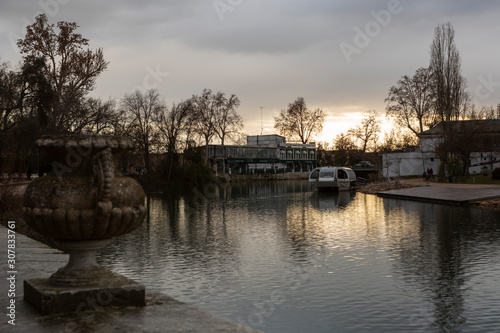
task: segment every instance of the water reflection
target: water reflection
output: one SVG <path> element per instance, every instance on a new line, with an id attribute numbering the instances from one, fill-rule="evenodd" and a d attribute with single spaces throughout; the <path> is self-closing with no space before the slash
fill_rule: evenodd
<path id="1" fill-rule="evenodd" d="M 471 325 L 474 320 L 478 328 L 491 319 L 482 322 L 481 318 L 488 317 L 476 309 L 466 307 L 467 299 L 471 290 L 484 287 L 494 289 L 493 285 L 484 284 L 477 279 L 479 274 L 486 267 L 480 258 L 485 256 L 498 263 L 500 249 L 498 244 L 500 229 L 498 221 L 498 213 L 480 209 L 416 203 L 402 203 L 396 200 L 385 200 L 384 205 L 386 212 L 386 223 L 391 225 L 390 243 L 389 248 L 392 252 L 399 252 L 398 260 L 394 262 L 397 271 L 412 286 L 432 300 L 433 309 L 425 310 L 433 316 L 422 321 L 426 328 L 432 328 L 447 332 L 456 331 Z M 475 316 L 468 316 L 466 312 L 474 312 Z M 495 327 L 499 326 L 499 322 L 492 322 Z"/>
<path id="2" fill-rule="evenodd" d="M 310 202 L 313 207 L 321 211 L 332 211 L 337 210 L 341 208 L 347 207 L 348 203 L 355 197 L 355 192 L 346 191 L 334 192 L 325 192 L 313 191 L 310 197 Z"/>
<path id="3" fill-rule="evenodd" d="M 485 210 L 382 199 L 369 195 L 348 193 L 319 193 L 312 191 L 307 182 L 274 182 L 270 183 L 229 184 L 223 187 L 211 186 L 193 190 L 183 194 L 175 193 L 149 197 L 147 222 L 129 236 L 116 239 L 100 256 L 100 261 L 114 270 L 145 283 L 149 290 L 158 290 L 183 301 L 193 303 L 237 321 L 270 332 L 415 331 L 489 331 L 500 328 L 500 293 L 497 289 L 500 275 L 500 238 L 499 213 Z"/>

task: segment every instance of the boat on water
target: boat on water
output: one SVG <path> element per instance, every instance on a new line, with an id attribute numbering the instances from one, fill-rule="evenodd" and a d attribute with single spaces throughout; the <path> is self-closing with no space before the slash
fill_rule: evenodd
<path id="1" fill-rule="evenodd" d="M 319 191 L 324 190 L 337 190 L 342 191 L 347 190 L 351 190 L 355 189 L 356 183 L 356 176 L 355 172 L 351 169 L 346 167 L 319 167 L 312 170 L 309 176 L 309 183 L 313 183 Z"/>

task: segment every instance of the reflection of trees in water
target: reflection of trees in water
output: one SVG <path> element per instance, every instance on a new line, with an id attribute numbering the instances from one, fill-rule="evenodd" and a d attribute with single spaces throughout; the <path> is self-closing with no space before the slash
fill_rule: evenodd
<path id="1" fill-rule="evenodd" d="M 163 290 L 173 296 L 186 300 L 185 295 L 192 297 L 206 297 L 222 295 L 230 289 L 237 289 L 241 279 L 250 279 L 249 274 L 255 274 L 261 264 L 277 263 L 285 266 L 288 274 L 282 282 L 295 285 L 307 277 L 310 270 L 314 266 L 318 249 L 315 243 L 321 230 L 317 220 L 310 221 L 308 217 L 316 210 L 309 203 L 310 190 L 308 182 L 274 182 L 263 186 L 259 184 L 232 184 L 220 187 L 199 188 L 197 197 L 195 191 L 180 194 L 170 193 L 149 196 L 147 220 L 133 233 L 117 240 L 101 254 L 101 262 L 118 272 L 147 283 L 148 288 Z M 277 251 L 269 254 L 269 249 Z"/>
<path id="2" fill-rule="evenodd" d="M 331 224 L 331 220 L 337 218 L 339 210 L 347 207 L 356 194 L 347 191 L 337 192 L 321 192 L 308 190 L 310 191 L 295 193 L 287 197 L 285 209 L 280 216 L 280 220 L 282 224 L 283 237 L 287 242 L 290 249 L 289 253 L 290 259 L 294 262 L 304 264 L 308 266 L 314 265 L 317 261 L 316 257 L 319 252 L 326 252 L 326 239 L 330 236 L 327 231 Z"/>
<path id="3" fill-rule="evenodd" d="M 444 331 L 452 331 L 458 328 L 468 319 L 464 317 L 464 292 L 467 288 L 471 275 L 467 268 L 470 262 L 475 263 L 476 247 L 484 251 L 484 241 L 491 245 L 490 251 L 500 252 L 500 247 L 497 242 L 500 238 L 500 225 L 494 221 L 498 220 L 499 213 L 479 209 L 391 200 L 384 200 L 384 206 L 386 213 L 387 232 L 391 243 L 389 247 L 397 260 L 393 261 L 397 273 L 401 275 L 406 282 L 423 290 L 434 304 L 434 319 L 427 321 L 437 328 Z"/>
<path id="4" fill-rule="evenodd" d="M 237 197 L 252 198 L 269 198 L 277 196 L 283 196 L 292 193 L 309 192 L 311 188 L 307 180 L 302 181 L 275 181 L 261 182 L 259 181 L 234 183 L 230 185 L 233 198 Z"/>
<path id="5" fill-rule="evenodd" d="M 456 207 L 444 207 L 438 212 L 437 227 L 437 237 L 436 252 L 437 266 L 434 273 L 430 278 L 432 296 L 435 307 L 435 318 L 437 326 L 441 329 L 447 331 L 458 327 L 466 321 L 463 316 L 464 308 L 464 301 L 463 288 L 466 282 L 466 272 L 464 272 L 463 257 L 466 253 L 462 247 L 462 243 L 468 241 L 460 229 L 458 220 L 461 212 L 457 212 Z"/>
<path id="6" fill-rule="evenodd" d="M 208 284 L 212 285 L 221 284 L 216 281 L 207 281 L 208 278 L 224 272 L 229 277 L 237 273 L 238 262 L 236 253 L 237 241 L 234 234 L 229 234 L 226 229 L 226 215 L 224 207 L 224 201 L 211 201 L 205 198 L 194 207 L 187 204 L 184 197 L 169 193 L 163 196 L 157 195 L 148 198 L 148 217 L 137 230 L 126 237 L 118 238 L 100 254 L 100 262 L 114 270 L 141 281 L 146 280 L 162 282 L 160 280 L 171 278 L 176 275 L 185 280 L 190 282 L 186 284 L 188 288 L 198 287 Z M 122 259 L 116 261 L 117 253 Z M 145 277 L 150 274 L 155 274 L 155 277 Z"/>
<path id="7" fill-rule="evenodd" d="M 317 230 L 317 225 L 315 225 L 314 220 L 310 219 L 309 206 L 306 201 L 307 197 L 307 193 L 301 193 L 298 195 L 294 195 L 294 200 L 287 203 L 285 214 L 282 218 L 284 238 L 287 240 L 290 248 L 290 257 L 294 263 L 295 262 L 307 261 L 309 251 L 312 244 L 311 240 L 315 238 L 314 235 Z"/>
<path id="8" fill-rule="evenodd" d="M 186 301 L 193 300 L 182 297 L 219 297 L 232 288 L 241 292 L 238 286 L 249 279 L 266 282 L 267 274 L 286 272 L 284 281 L 279 281 L 282 288 L 302 286 L 319 260 L 333 254 L 359 258 L 363 264 L 380 258 L 380 253 L 387 254 L 395 273 L 415 299 L 415 304 L 424 304 L 424 309 L 415 309 L 420 314 L 425 314 L 425 318 L 408 315 L 410 324 L 418 319 L 422 327 L 438 330 L 451 330 L 459 328 L 469 310 L 464 305 L 470 296 L 466 291 L 471 285 L 471 269 L 477 266 L 477 258 L 500 257 L 500 213 L 468 208 L 381 199 L 371 195 L 358 194 L 352 197 L 348 192 L 334 193 L 317 193 L 309 188 L 307 182 L 273 182 L 265 185 L 252 183 L 234 184 L 199 190 L 204 195 L 195 198 L 195 192 L 151 196 L 148 203 L 149 213 L 146 221 L 133 233 L 116 239 L 110 247 L 104 249 L 101 262 L 116 271 L 141 281 L 147 281 L 149 287 L 156 287 Z M 351 269 L 351 262 L 345 260 L 331 261 L 335 270 Z"/>

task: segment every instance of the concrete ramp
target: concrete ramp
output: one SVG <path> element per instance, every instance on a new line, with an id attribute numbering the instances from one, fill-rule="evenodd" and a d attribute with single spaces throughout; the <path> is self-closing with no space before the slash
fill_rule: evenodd
<path id="1" fill-rule="evenodd" d="M 467 205 L 473 202 L 500 198 L 500 187 L 476 188 L 459 188 L 423 186 L 422 187 L 418 187 L 396 190 L 392 190 L 380 192 L 377 194 L 379 197 L 396 199 L 428 202 L 458 205 Z"/>

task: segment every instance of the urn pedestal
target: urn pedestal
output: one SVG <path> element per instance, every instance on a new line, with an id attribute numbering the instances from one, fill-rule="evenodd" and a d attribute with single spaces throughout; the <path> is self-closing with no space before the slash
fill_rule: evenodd
<path id="1" fill-rule="evenodd" d="M 140 225 L 146 216 L 146 209 L 144 204 L 145 194 L 139 183 L 131 178 L 123 176 L 116 166 L 117 156 L 122 152 L 133 147 L 130 139 L 108 136 L 62 135 L 53 135 L 40 138 L 37 142 L 39 148 L 46 151 L 53 159 L 51 172 L 46 176 L 35 179 L 28 186 L 25 193 L 23 207 L 23 215 L 27 224 L 37 232 L 53 239 L 58 247 L 71 255 L 68 263 L 48 278 L 28 280 L 24 281 L 24 299 L 43 313 L 80 311 L 97 306 L 125 306 L 145 304 L 145 287 L 132 280 L 108 270 L 97 264 L 95 256 L 97 250 L 109 244 L 112 238 L 132 231 Z"/>

